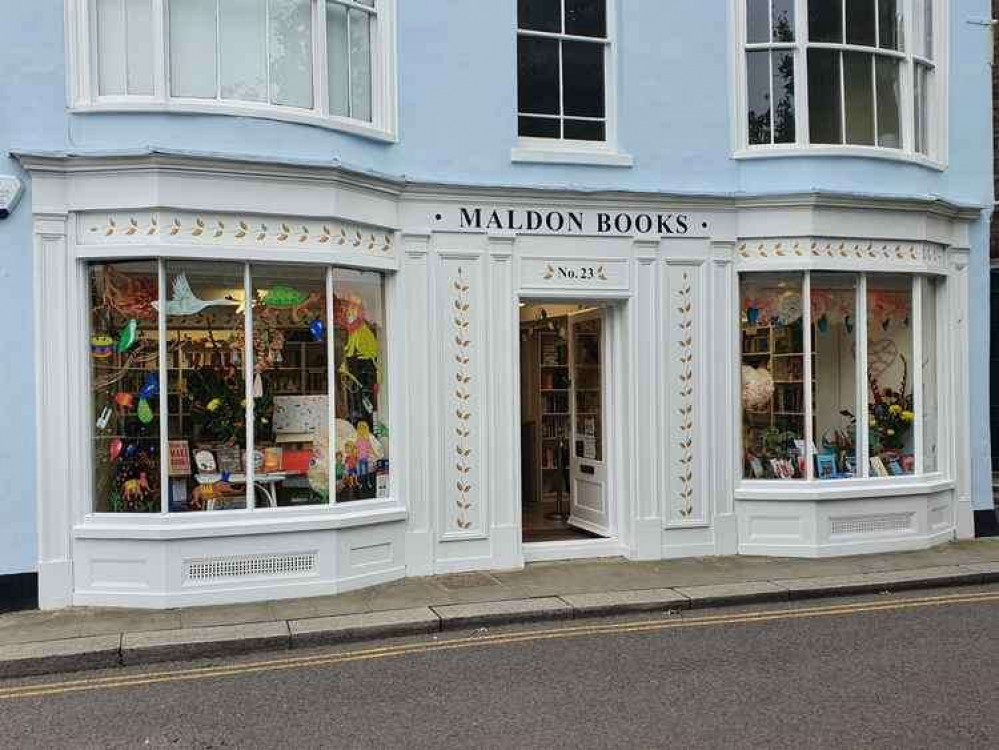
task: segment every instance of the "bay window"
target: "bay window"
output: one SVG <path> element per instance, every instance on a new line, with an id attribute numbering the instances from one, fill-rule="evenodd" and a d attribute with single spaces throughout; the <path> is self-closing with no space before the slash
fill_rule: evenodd
<path id="1" fill-rule="evenodd" d="M 897 477 L 938 472 L 937 362 L 937 312 L 939 282 L 932 278 L 905 274 L 813 272 L 743 273 L 740 283 L 740 315 L 743 475 L 744 479 L 820 480 Z"/>
<path id="2" fill-rule="evenodd" d="M 81 21 L 73 38 L 75 63 L 80 69 L 73 101 L 79 109 L 164 109 L 174 111 L 216 111 L 322 124 L 387 139 L 393 135 L 394 119 L 392 14 L 395 0 L 73 0 L 71 10 Z"/>
<path id="3" fill-rule="evenodd" d="M 939 159 L 939 133 L 932 122 L 942 104 L 936 64 L 940 52 L 934 49 L 935 12 L 945 0 L 737 0 L 742 25 L 741 74 L 743 95 L 741 144 L 752 152 L 783 151 L 797 147 L 867 147 L 871 153 L 900 153 Z"/>
<path id="4" fill-rule="evenodd" d="M 94 511 L 114 513 L 169 513 L 305 506 L 389 496 L 389 426 L 384 344 L 385 320 L 382 275 L 318 265 L 152 260 L 92 264 L 89 269 Z"/>

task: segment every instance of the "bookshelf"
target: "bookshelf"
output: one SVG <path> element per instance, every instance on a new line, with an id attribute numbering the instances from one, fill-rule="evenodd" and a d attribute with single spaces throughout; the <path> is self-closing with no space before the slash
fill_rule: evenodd
<path id="1" fill-rule="evenodd" d="M 554 330 L 544 327 L 535 328 L 535 334 L 538 338 L 537 355 L 538 388 L 536 412 L 539 416 L 538 423 L 537 455 L 539 500 L 556 493 L 559 480 L 558 461 L 559 437 L 564 436 L 568 442 L 570 435 L 571 403 L 570 376 L 567 341 L 559 331 L 567 331 L 567 320 L 564 316 L 549 319 L 553 324 Z"/>

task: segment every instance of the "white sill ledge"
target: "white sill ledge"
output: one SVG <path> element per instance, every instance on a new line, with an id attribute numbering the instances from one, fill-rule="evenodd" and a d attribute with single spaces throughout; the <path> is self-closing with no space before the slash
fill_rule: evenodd
<path id="1" fill-rule="evenodd" d="M 406 508 L 393 500 L 354 501 L 332 506 L 313 506 L 306 508 L 288 508 L 159 514 L 116 514 L 100 513 L 87 515 L 83 523 L 74 527 L 74 537 L 78 539 L 119 539 L 164 540 L 243 536 L 263 534 L 341 529 L 404 521 L 408 516 Z"/>
<path id="2" fill-rule="evenodd" d="M 870 499 L 929 494 L 953 489 L 955 483 L 939 474 L 929 474 L 921 477 L 825 480 L 745 480 L 739 483 L 735 491 L 735 499 L 747 501 L 787 501 L 830 502 L 859 499 Z"/>
<path id="3" fill-rule="evenodd" d="M 525 146 L 511 148 L 511 161 L 517 163 L 562 164 L 600 166 L 625 167 L 631 167 L 634 161 L 633 157 L 629 154 L 608 149 L 583 149 L 562 147 L 555 145 L 549 147 Z"/>
<path id="4" fill-rule="evenodd" d="M 885 148 L 858 146 L 765 146 L 739 149 L 732 154 L 735 160 L 748 160 L 778 158 L 827 157 L 847 157 L 875 159 L 914 164 L 938 171 L 945 171 L 946 164 L 920 154 Z"/>
<path id="5" fill-rule="evenodd" d="M 75 105 L 69 109 L 70 113 L 77 114 L 100 113 L 162 113 L 237 116 L 303 124 L 347 133 L 386 143 L 397 143 L 395 133 L 365 122 L 332 116 L 324 116 L 308 110 L 289 107 L 247 105 L 235 102 L 215 102 L 173 99 L 165 102 L 154 100 L 139 101 L 131 100 L 100 101 Z"/>

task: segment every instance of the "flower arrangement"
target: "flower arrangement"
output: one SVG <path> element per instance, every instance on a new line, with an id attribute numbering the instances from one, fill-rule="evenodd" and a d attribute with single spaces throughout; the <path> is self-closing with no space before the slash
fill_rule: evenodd
<path id="1" fill-rule="evenodd" d="M 900 386 L 897 390 L 880 387 L 873 375 L 869 374 L 868 378 L 870 387 L 871 397 L 869 404 L 869 423 L 872 454 L 886 450 L 898 450 L 903 447 L 906 434 L 912 427 L 914 421 L 913 400 L 912 394 L 907 394 L 907 362 L 904 356 L 899 355 L 902 362 L 902 376 Z"/>

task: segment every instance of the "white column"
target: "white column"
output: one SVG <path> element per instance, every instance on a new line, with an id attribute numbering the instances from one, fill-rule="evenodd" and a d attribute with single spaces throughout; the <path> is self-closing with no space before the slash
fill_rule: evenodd
<path id="1" fill-rule="evenodd" d="M 733 263 L 735 246 L 732 242 L 712 242 L 708 300 L 710 317 L 708 327 L 710 333 L 705 344 L 706 357 L 712 363 L 708 375 L 710 422 L 709 452 L 718 457 L 713 470 L 708 471 L 708 494 L 713 506 L 716 554 L 737 554 L 737 524 L 734 505 L 735 472 L 741 471 L 742 462 L 739 447 L 739 437 L 741 413 L 740 388 L 738 282 Z"/>
<path id="2" fill-rule="evenodd" d="M 968 273 L 970 248 L 951 247 L 948 251 L 948 265 L 949 269 L 947 297 L 951 334 L 948 338 L 950 342 L 951 424 L 951 466 L 955 484 L 956 505 L 955 510 L 956 529 L 958 538 L 974 538 L 974 518 L 971 497 L 971 470 L 970 369 L 968 345 L 968 302 L 969 286 Z"/>
<path id="3" fill-rule="evenodd" d="M 80 453 L 74 439 L 84 430 L 73 430 L 66 419 L 82 406 L 73 396 L 80 396 L 84 371 L 71 371 L 71 364 L 80 358 L 71 355 L 86 343 L 76 339 L 81 323 L 72 303 L 79 297 L 77 266 L 67 250 L 67 216 L 55 214 L 36 214 L 34 224 L 34 298 L 36 397 L 38 424 L 36 443 L 36 482 L 39 607 L 45 610 L 72 605 L 73 588 L 72 529 L 75 518 L 74 503 L 86 486 L 74 482 L 74 477 L 87 482 L 79 464 Z"/>
<path id="4" fill-rule="evenodd" d="M 430 452 L 435 433 L 431 414 L 430 358 L 435 352 L 428 258 L 430 235 L 421 233 L 402 235 L 403 259 L 396 290 L 395 319 L 404 330 L 397 340 L 401 366 L 395 369 L 405 380 L 390 385 L 400 397 L 395 401 L 403 407 L 394 412 L 400 416 L 390 427 L 394 434 L 393 447 L 394 455 L 392 472 L 401 472 L 394 484 L 400 491 L 400 499 L 406 504 L 409 515 L 405 549 L 408 576 L 430 575 L 433 571 L 434 544 L 433 537 L 434 516 L 429 507 L 434 460 Z"/>

